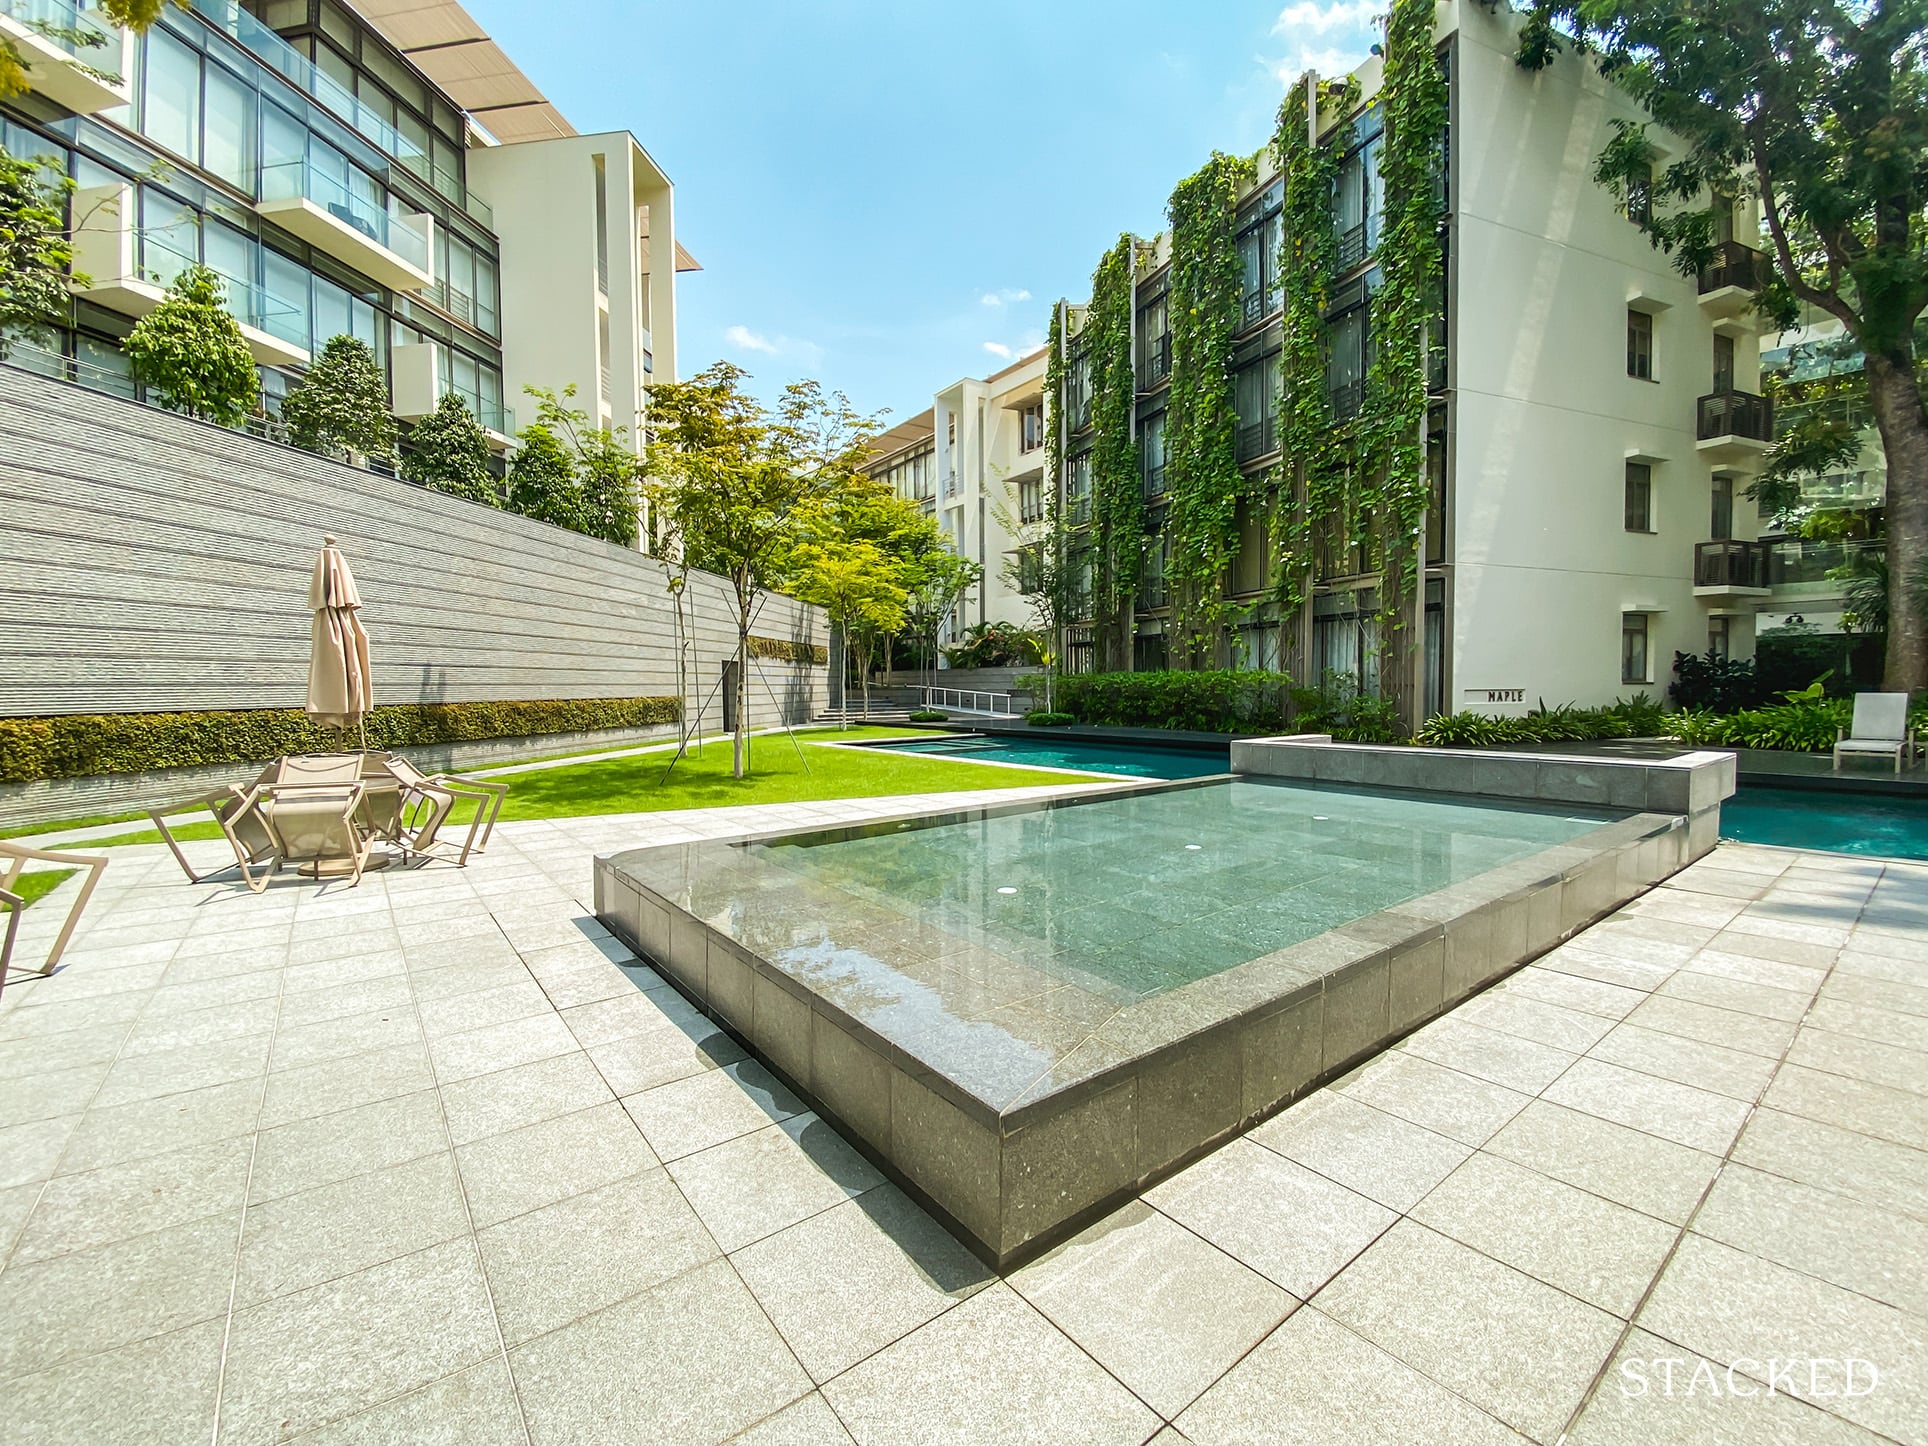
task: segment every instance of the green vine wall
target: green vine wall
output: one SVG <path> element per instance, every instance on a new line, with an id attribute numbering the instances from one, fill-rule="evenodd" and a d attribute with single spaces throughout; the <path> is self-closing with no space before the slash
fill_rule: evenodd
<path id="1" fill-rule="evenodd" d="M 1238 543 L 1237 506 L 1249 489 L 1237 462 L 1232 347 L 1241 319 L 1243 279 L 1236 241 L 1237 201 L 1257 179 L 1254 161 L 1216 153 L 1201 169 L 1178 184 L 1169 201 L 1172 258 L 1168 307 L 1172 334 L 1172 369 L 1166 418 L 1167 574 L 1175 603 L 1176 633 L 1195 662 L 1209 662 L 1223 609 L 1226 572 Z"/>
<path id="2" fill-rule="evenodd" d="M 1094 548 L 1094 621 L 1100 645 L 1102 668 L 1129 667 L 1133 604 L 1143 540 L 1139 450 L 1134 429 L 1135 375 L 1132 347 L 1132 311 L 1134 299 L 1134 240 L 1127 232 L 1101 259 L 1093 276 L 1090 306 L 1080 338 L 1090 365 L 1094 438 L 1092 457 L 1092 537 Z"/>
<path id="3" fill-rule="evenodd" d="M 1044 389 L 1047 406 L 1046 465 L 1050 483 L 1050 495 L 1056 498 L 1063 486 L 1065 457 L 1063 444 L 1067 422 L 1065 405 L 1066 356 L 1065 317 L 1067 303 L 1061 298 L 1052 308 L 1048 331 Z"/>

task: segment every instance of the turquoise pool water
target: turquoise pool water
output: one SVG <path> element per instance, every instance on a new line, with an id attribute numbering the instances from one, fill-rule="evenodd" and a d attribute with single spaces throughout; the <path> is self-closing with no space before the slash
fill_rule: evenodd
<path id="1" fill-rule="evenodd" d="M 864 918 L 915 954 L 915 940 L 938 937 L 1024 961 L 1035 968 L 1072 970 L 1143 997 L 1222 971 L 1589 832 L 1611 819 L 1606 813 L 1535 808 L 1269 781 L 1241 780 L 931 824 L 913 821 L 775 841 L 750 847 L 808 890 L 811 919 Z"/>
<path id="2" fill-rule="evenodd" d="M 894 751 L 989 760 L 1046 767 L 1097 771 L 1143 778 L 1175 780 L 1229 772 L 1229 744 L 1212 747 L 1142 747 L 1078 739 L 1045 739 L 987 734 L 910 740 L 878 745 Z"/>
<path id="3" fill-rule="evenodd" d="M 1928 860 L 1928 799 L 1877 796 L 1746 785 L 1722 806 L 1721 836 L 1734 841 L 1886 857 Z"/>

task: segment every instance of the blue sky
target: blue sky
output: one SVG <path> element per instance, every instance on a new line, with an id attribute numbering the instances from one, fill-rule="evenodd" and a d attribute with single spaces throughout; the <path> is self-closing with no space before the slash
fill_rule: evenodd
<path id="1" fill-rule="evenodd" d="M 959 376 L 985 374 L 1040 343 L 1052 298 L 1084 295 L 1096 259 L 1121 231 L 1158 232 L 1171 186 L 1215 149 L 1251 153 L 1268 137 L 1282 88 L 1309 63 L 1333 74 L 1363 59 L 1382 0 L 1045 0 L 939 5 L 920 0 L 466 0 L 472 12 L 579 130 L 631 129 L 676 183 L 679 234 L 706 269 L 679 280 L 679 370 L 686 376 L 720 356 L 749 368 L 764 395 L 801 375 L 847 391 L 858 406 L 908 417 Z"/>

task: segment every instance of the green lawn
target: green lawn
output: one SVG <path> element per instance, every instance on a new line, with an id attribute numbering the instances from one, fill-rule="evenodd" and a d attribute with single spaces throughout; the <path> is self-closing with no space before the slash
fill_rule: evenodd
<path id="1" fill-rule="evenodd" d="M 965 791 L 1093 781 L 1084 775 L 1037 770 L 1019 770 L 944 758 L 822 747 L 818 743 L 914 735 L 903 730 L 851 728 L 843 733 L 823 730 L 801 744 L 808 761 L 808 773 L 789 739 L 779 734 L 752 739 L 752 775 L 740 781 L 732 778 L 730 743 L 713 741 L 679 761 L 665 782 L 666 752 L 503 776 L 511 788 L 502 812 L 503 819 L 532 819 L 954 791 Z"/>
<path id="2" fill-rule="evenodd" d="M 66 879 L 79 871 L 71 868 L 36 871 L 22 874 L 12 890 L 29 905 L 48 894 Z"/>

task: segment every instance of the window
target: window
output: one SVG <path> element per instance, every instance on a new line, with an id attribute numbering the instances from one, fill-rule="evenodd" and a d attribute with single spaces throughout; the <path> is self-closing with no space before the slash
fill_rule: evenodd
<path id="1" fill-rule="evenodd" d="M 1065 388 L 1070 430 L 1074 432 L 1084 429 L 1091 423 L 1091 365 L 1089 357 L 1080 350 L 1073 353 L 1068 368 Z"/>
<path id="2" fill-rule="evenodd" d="M 146 75 L 142 95 L 142 132 L 156 144 L 188 160 L 199 162 L 200 96 L 200 57 L 180 40 L 157 25 L 144 36 Z"/>
<path id="3" fill-rule="evenodd" d="M 1141 307 L 1138 316 L 1138 386 L 1141 391 L 1153 389 L 1168 376 L 1171 368 L 1171 345 L 1167 294 L 1161 291 L 1156 297 Z"/>
<path id="4" fill-rule="evenodd" d="M 1730 658 L 1731 632 L 1731 617 L 1717 615 L 1709 617 L 1708 648 L 1709 654 L 1720 659 Z"/>
<path id="5" fill-rule="evenodd" d="M 1044 406 L 1042 400 L 1023 406 L 1020 415 L 1020 452 L 1027 453 L 1042 447 L 1045 439 Z"/>
<path id="6" fill-rule="evenodd" d="M 1044 519 L 1045 511 L 1043 477 L 1041 473 L 1034 473 L 1018 481 L 1020 520 L 1022 524 L 1036 523 Z"/>
<path id="7" fill-rule="evenodd" d="M 1718 476 L 1711 481 L 1710 538 L 1716 541 L 1730 540 L 1733 536 L 1733 511 L 1734 491 L 1732 477 Z"/>
<path id="8" fill-rule="evenodd" d="M 1712 390 L 1717 393 L 1735 391 L 1736 358 L 1735 342 L 1733 337 L 1717 333 L 1713 339 L 1713 365 Z"/>
<path id="9" fill-rule="evenodd" d="M 1279 353 L 1274 354 L 1241 368 L 1234 375 L 1234 405 L 1236 417 L 1235 451 L 1237 462 L 1247 463 L 1276 450 L 1276 406 L 1281 385 Z"/>
<path id="10" fill-rule="evenodd" d="M 1357 414 L 1363 405 L 1365 382 L 1370 365 L 1370 340 L 1367 307 L 1362 304 L 1345 311 L 1329 321 L 1327 368 L 1327 386 L 1330 404 L 1336 417 L 1342 420 Z"/>
<path id="11" fill-rule="evenodd" d="M 1138 582 L 1138 605 L 1143 608 L 1156 608 L 1164 606 L 1168 602 L 1167 579 L 1168 544 L 1165 534 L 1161 531 L 1148 541 L 1141 558 Z"/>
<path id="12" fill-rule="evenodd" d="M 1349 675 L 1363 692 L 1376 693 L 1379 687 L 1381 651 L 1377 616 L 1378 594 L 1374 587 L 1316 595 L 1313 601 L 1313 657 L 1320 677 L 1330 673 Z"/>
<path id="13" fill-rule="evenodd" d="M 1642 613 L 1623 613 L 1622 618 L 1622 658 L 1621 683 L 1648 683 L 1652 681 L 1649 670 L 1649 617 Z"/>
<path id="14" fill-rule="evenodd" d="M 1066 483 L 1067 521 L 1074 526 L 1090 522 L 1091 474 L 1091 453 L 1086 451 L 1070 459 Z"/>
<path id="15" fill-rule="evenodd" d="M 1654 380 L 1653 355 L 1653 316 L 1649 313 L 1629 308 L 1627 315 L 1627 372 L 1630 377 L 1645 380 Z"/>
<path id="16" fill-rule="evenodd" d="M 1160 412 L 1146 419 L 1140 427 L 1140 451 L 1142 466 L 1142 494 L 1145 499 L 1163 498 L 1166 490 L 1166 413 Z"/>
<path id="17" fill-rule="evenodd" d="M 1627 532 L 1648 533 L 1654 532 L 1652 504 L 1652 469 L 1650 464 L 1628 461 L 1625 468 L 1625 490 L 1624 527 Z"/>
<path id="18" fill-rule="evenodd" d="M 1629 220 L 1643 227 L 1651 223 L 1652 215 L 1653 180 L 1650 169 L 1643 173 L 1627 177 L 1625 195 L 1625 213 Z"/>
<path id="19" fill-rule="evenodd" d="M 1019 594 L 1027 596 L 1034 595 L 1042 589 L 1043 557 L 1043 544 L 1032 544 L 1017 549 L 1017 579 Z"/>
<path id="20" fill-rule="evenodd" d="M 1283 306 L 1278 261 L 1282 238 L 1282 181 L 1275 180 L 1257 200 L 1239 218 L 1240 229 L 1237 238 L 1243 282 L 1243 323 L 1248 327 L 1279 310 Z"/>

